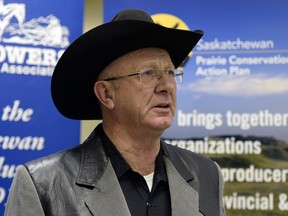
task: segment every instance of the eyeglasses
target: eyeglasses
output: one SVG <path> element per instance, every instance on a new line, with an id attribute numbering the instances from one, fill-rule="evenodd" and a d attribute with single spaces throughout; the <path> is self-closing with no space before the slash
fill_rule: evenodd
<path id="1" fill-rule="evenodd" d="M 155 84 L 163 77 L 163 75 L 170 80 L 176 81 L 177 84 L 181 84 L 183 80 L 183 76 L 184 74 L 181 70 L 177 69 L 171 69 L 159 70 L 155 70 L 150 68 L 148 69 L 143 69 L 138 72 L 131 74 L 115 77 L 108 78 L 103 80 L 105 81 L 109 81 L 116 80 L 127 77 L 138 76 L 141 83 L 148 84 L 148 83 Z"/>

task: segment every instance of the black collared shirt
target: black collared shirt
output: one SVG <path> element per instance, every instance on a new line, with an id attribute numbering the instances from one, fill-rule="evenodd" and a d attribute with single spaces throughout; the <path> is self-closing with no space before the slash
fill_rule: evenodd
<path id="1" fill-rule="evenodd" d="M 167 176 L 162 154 L 162 149 L 159 153 L 156 159 L 155 170 L 154 174 L 152 190 L 150 192 L 146 182 L 142 175 L 138 173 L 133 171 L 132 169 L 109 139 L 102 129 L 102 139 L 104 148 L 107 154 L 110 159 L 115 172 L 121 187 L 130 211 L 132 216 L 171 216 L 171 206 L 170 195 Z"/>

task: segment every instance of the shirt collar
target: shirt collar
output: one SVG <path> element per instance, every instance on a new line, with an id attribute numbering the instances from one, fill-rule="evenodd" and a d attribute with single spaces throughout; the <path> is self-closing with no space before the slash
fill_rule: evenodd
<path id="1" fill-rule="evenodd" d="M 115 146 L 107 136 L 104 131 L 102 127 L 101 128 L 101 137 L 104 149 L 110 160 L 115 172 L 118 179 L 127 171 L 131 169 L 131 168 L 129 165 L 122 156 Z"/>
<path id="2" fill-rule="evenodd" d="M 111 162 L 115 172 L 118 179 L 123 175 L 129 170 L 133 171 L 132 170 L 132 169 L 115 146 L 107 136 L 104 131 L 102 126 L 101 129 L 101 133 L 100 131 L 102 141 L 103 143 L 104 149 L 109 158 Z M 158 178 L 158 180 L 163 180 L 167 182 L 167 178 L 164 160 L 163 159 L 163 153 L 162 146 L 161 144 L 161 148 L 156 158 L 156 163 L 154 175 L 154 178 Z"/>

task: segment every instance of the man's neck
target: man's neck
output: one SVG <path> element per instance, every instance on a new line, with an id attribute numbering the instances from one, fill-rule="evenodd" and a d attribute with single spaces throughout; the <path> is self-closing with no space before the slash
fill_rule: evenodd
<path id="1" fill-rule="evenodd" d="M 121 154 L 126 161 L 131 167 L 134 171 L 139 173 L 144 176 L 154 172 L 155 166 L 155 161 L 158 154 L 160 150 L 160 137 L 156 137 L 145 135 L 147 136 L 131 136 L 126 130 L 120 131 L 107 129 L 103 126 L 105 133 Z"/>

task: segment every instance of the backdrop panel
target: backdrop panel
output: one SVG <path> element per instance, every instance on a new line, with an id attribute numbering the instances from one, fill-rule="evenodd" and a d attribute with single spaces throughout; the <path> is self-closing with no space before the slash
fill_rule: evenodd
<path id="1" fill-rule="evenodd" d="M 139 0 L 104 0 L 104 15 L 105 21 L 110 21 L 118 11 L 125 8 L 136 8 L 148 11 L 157 23 L 166 26 L 191 30 L 202 29 L 205 33 L 204 37 L 195 48 L 193 53 L 182 67 L 184 74 L 184 83 L 178 87 L 178 107 L 172 127 L 164 133 L 163 138 L 172 144 L 209 156 L 221 165 L 226 184 L 224 200 L 228 215 L 244 215 L 248 213 L 254 215 L 288 215 L 288 209 L 288 116 L 288 31 L 287 27 L 288 13 L 288 2 L 284 0 L 263 0 L 259 1 L 237 0 L 233 1 L 225 0 L 212 1 L 206 0 L 199 1 L 191 0 L 174 1 L 170 0 L 149 1 Z"/>
<path id="2" fill-rule="evenodd" d="M 54 67 L 59 58 L 68 45 L 82 33 L 83 21 L 83 1 L 74 1 L 64 0 L 51 2 L 47 0 L 36 1 L 30 0 L 0 0 L 0 7 L 0 118 L 0 215 L 3 215 L 5 202 L 6 202 L 10 185 L 17 166 L 35 158 L 70 147 L 79 143 L 79 130 L 80 126 L 79 121 L 74 121 L 68 120 L 61 116 L 54 107 L 50 94 L 50 82 Z"/>

